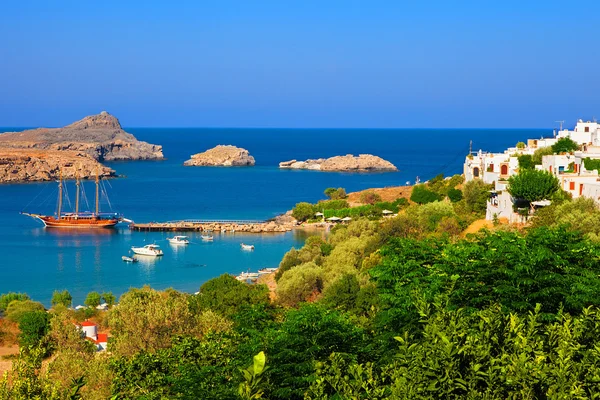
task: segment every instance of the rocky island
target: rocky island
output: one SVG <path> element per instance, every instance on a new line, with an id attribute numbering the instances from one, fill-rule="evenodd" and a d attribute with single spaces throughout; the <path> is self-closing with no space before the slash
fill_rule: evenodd
<path id="1" fill-rule="evenodd" d="M 42 128 L 27 130 L 20 132 L 11 132 L 0 134 L 0 151 L 7 148 L 54 150 L 68 150 L 86 153 L 98 161 L 163 159 L 162 146 L 150 144 L 146 142 L 139 141 L 132 135 L 123 130 L 117 118 L 104 111 L 99 114 L 86 117 L 81 120 L 61 128 Z"/>
<path id="2" fill-rule="evenodd" d="M 83 179 L 89 179 L 97 176 L 115 176 L 115 171 L 100 164 L 102 161 L 163 159 L 162 147 L 137 140 L 134 136 L 124 131 L 116 118 L 105 111 L 97 115 L 88 116 L 63 128 L 41 128 L 0 134 L 0 183 L 15 182 L 45 181 L 58 179 L 61 169 L 64 179 L 72 179 L 78 176 Z"/>
<path id="3" fill-rule="evenodd" d="M 355 156 L 349 154 L 345 156 L 337 156 L 325 159 L 311 159 L 303 161 L 292 160 L 279 163 L 279 168 L 286 169 L 304 169 L 320 171 L 355 172 L 397 171 L 398 169 L 391 163 L 379 157 L 368 154 L 362 154 Z"/>
<path id="4" fill-rule="evenodd" d="M 191 156 L 191 159 L 184 162 L 184 166 L 251 166 L 255 165 L 255 159 L 249 154 L 248 150 L 230 145 L 219 145 L 202 153 L 198 153 Z"/>

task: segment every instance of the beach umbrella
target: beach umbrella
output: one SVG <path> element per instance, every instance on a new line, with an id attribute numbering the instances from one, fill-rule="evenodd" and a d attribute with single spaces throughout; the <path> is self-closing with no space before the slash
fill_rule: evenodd
<path id="1" fill-rule="evenodd" d="M 352 220 L 352 218 L 350 217 L 346 217 L 342 219 L 342 221 L 347 222 Z"/>
<path id="2" fill-rule="evenodd" d="M 385 215 L 392 214 L 393 214 L 393 212 L 389 210 L 386 209 L 382 211 L 382 214 L 387 214 Z"/>
<path id="3" fill-rule="evenodd" d="M 314 214 L 316 215 L 314 216 L 323 216 L 324 214 L 320 212 L 318 212 Z"/>
<path id="4" fill-rule="evenodd" d="M 330 221 L 335 222 L 337 221 L 339 221 L 342 220 L 338 217 L 334 217 L 336 216 L 332 217 L 331 217 L 326 220 Z"/>

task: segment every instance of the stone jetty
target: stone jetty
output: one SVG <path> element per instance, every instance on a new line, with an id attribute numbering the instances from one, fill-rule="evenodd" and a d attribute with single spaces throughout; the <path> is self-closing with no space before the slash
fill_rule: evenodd
<path id="1" fill-rule="evenodd" d="M 170 222 L 131 223 L 130 229 L 138 231 L 178 231 L 183 232 L 187 231 L 204 232 L 225 232 L 229 233 L 233 232 L 254 233 L 268 233 L 287 232 L 292 230 L 295 226 L 295 222 L 287 222 L 283 223 L 272 221 L 259 222 L 257 221 L 223 221 L 219 222 L 215 221 L 173 221 Z"/>

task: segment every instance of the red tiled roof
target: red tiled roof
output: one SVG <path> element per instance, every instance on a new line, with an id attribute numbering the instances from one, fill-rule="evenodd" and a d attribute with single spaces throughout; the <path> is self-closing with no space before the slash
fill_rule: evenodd
<path id="1" fill-rule="evenodd" d="M 96 344 L 97 343 L 107 343 L 108 339 L 108 334 L 104 333 L 99 333 L 97 336 Z"/>
<path id="2" fill-rule="evenodd" d="M 92 327 L 90 326 L 95 326 L 97 325 L 89 321 L 85 321 L 80 324 L 81 326 L 85 326 Z"/>

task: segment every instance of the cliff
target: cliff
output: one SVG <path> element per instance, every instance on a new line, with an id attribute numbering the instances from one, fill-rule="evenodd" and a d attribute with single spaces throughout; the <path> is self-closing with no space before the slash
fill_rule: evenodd
<path id="1" fill-rule="evenodd" d="M 185 161 L 184 165 L 189 166 L 251 166 L 255 165 L 255 159 L 249 154 L 248 150 L 229 145 L 219 145 L 202 153 L 192 155 L 190 160 Z"/>
<path id="2" fill-rule="evenodd" d="M 104 166 L 87 154 L 75 151 L 65 151 L 30 149 L 0 149 L 0 182 L 7 183 L 38 181 L 48 181 L 58 179 L 61 170 L 64 179 L 74 179 L 78 176 L 82 179 L 94 179 L 97 172 L 100 177 L 116 176 L 114 170 Z"/>
<path id="3" fill-rule="evenodd" d="M 311 159 L 304 161 L 298 161 L 294 160 L 282 162 L 278 166 L 283 169 L 304 169 L 321 171 L 356 172 L 394 171 L 398 170 L 393 164 L 379 157 L 367 154 L 362 154 L 355 156 L 350 154 L 345 156 L 337 156 L 325 159 Z"/>
<path id="4" fill-rule="evenodd" d="M 23 149 L 38 149 L 55 151 L 64 150 L 86 153 L 97 161 L 132 160 L 164 159 L 161 146 L 139 141 L 132 135 L 123 130 L 117 118 L 106 112 L 102 112 L 97 115 L 87 116 L 81 120 L 61 128 L 41 128 L 17 132 L 11 132 L 0 134 L 0 148 Z"/>

